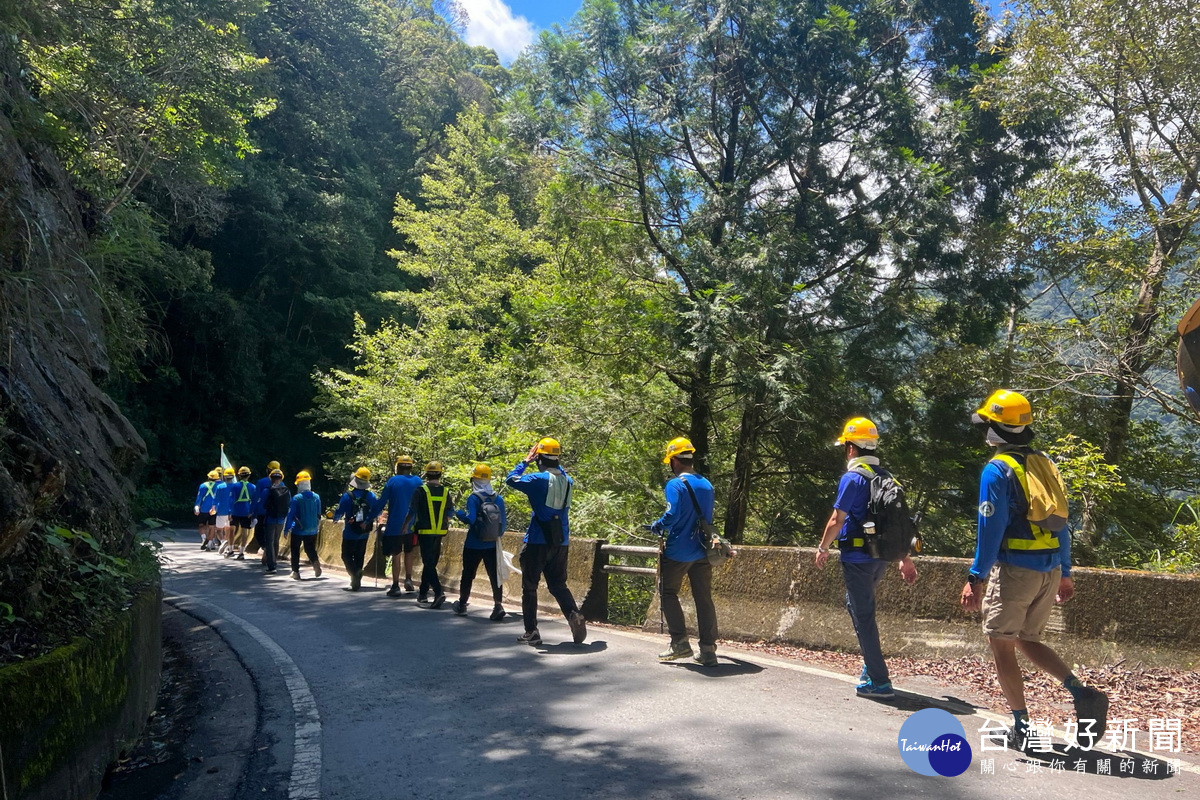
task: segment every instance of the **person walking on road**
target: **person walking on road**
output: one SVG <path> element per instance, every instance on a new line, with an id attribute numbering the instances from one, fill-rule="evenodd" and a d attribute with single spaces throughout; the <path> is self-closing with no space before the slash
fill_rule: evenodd
<path id="1" fill-rule="evenodd" d="M 350 579 L 350 585 L 343 588 L 347 591 L 360 591 L 366 551 L 370 533 L 374 526 L 375 509 L 379 498 L 370 490 L 371 471 L 366 466 L 362 466 L 350 477 L 350 489 L 343 494 L 333 516 L 334 523 L 344 520 L 342 547 L 342 558 Z"/>
<path id="2" fill-rule="evenodd" d="M 291 493 L 283 479 L 283 472 L 275 467 L 268 476 L 270 482 L 259 499 L 260 511 L 264 525 L 262 540 L 263 556 L 263 568 L 265 574 L 276 574 L 278 548 L 291 504 Z"/>
<path id="3" fill-rule="evenodd" d="M 432 609 L 439 609 L 444 603 L 446 598 L 437 570 L 444 538 L 448 531 L 449 520 L 453 517 L 453 504 L 449 489 L 441 483 L 444 469 L 441 462 L 431 461 L 425 465 L 425 482 L 412 494 L 408 515 L 402 529 L 407 529 L 410 521 L 415 522 L 416 530 L 423 566 L 417 602 Z M 431 602 L 428 595 L 432 589 L 434 596 Z"/>
<path id="4" fill-rule="evenodd" d="M 228 552 L 231 545 L 231 520 L 233 501 L 230 486 L 235 480 L 236 476 L 232 467 L 225 467 L 222 473 L 222 480 L 217 482 L 214 487 L 214 494 L 216 534 L 220 543 L 217 551 L 222 554 Z"/>
<path id="5" fill-rule="evenodd" d="M 266 525 L 263 504 L 266 494 L 272 484 L 271 473 L 281 468 L 279 462 L 273 460 L 268 462 L 264 477 L 256 482 L 256 495 L 252 515 L 254 519 L 253 541 L 261 549 L 262 563 L 266 565 L 265 531 Z"/>
<path id="6" fill-rule="evenodd" d="M 1079 743 L 1087 747 L 1098 742 L 1106 730 L 1108 699 L 1103 692 L 1083 684 L 1056 652 L 1041 641 L 1053 604 L 1068 602 L 1074 595 L 1065 491 L 1056 467 L 1049 458 L 1029 446 L 1033 436 L 1031 403 L 1018 392 L 998 390 L 972 415 L 972 422 L 983 432 L 988 445 L 997 448 L 981 473 L 977 519 L 977 544 L 974 559 L 959 598 L 965 611 L 982 612 L 983 630 L 990 644 L 1000 686 L 1015 720 L 1007 741 L 1017 749 L 1023 749 L 1029 726 L 1022 671 L 1016 656 L 1017 651 L 1061 682 L 1073 698 L 1077 718 Z M 1061 505 L 1052 517 L 1045 514 L 1047 496 Z"/>
<path id="7" fill-rule="evenodd" d="M 822 535 L 814 563 L 823 569 L 829 557 L 829 547 L 836 536 L 846 589 L 846 603 L 864 661 L 856 692 L 861 697 L 892 698 L 894 691 L 880 642 L 876 613 L 877 587 L 886 574 L 890 562 L 872 555 L 871 531 L 864 531 L 864 526 L 875 526 L 868 518 L 872 476 L 877 474 L 890 475 L 881 466 L 877 451 L 879 440 L 877 428 L 868 418 L 856 417 L 847 422 L 835 444 L 844 448 L 847 466 L 839 482 L 833 510 Z M 911 586 L 917 579 L 917 571 L 910 556 L 906 554 L 898 563 L 901 576 Z"/>
<path id="8" fill-rule="evenodd" d="M 586 623 L 566 582 L 569 540 L 569 508 L 574 482 L 560 465 L 561 445 L 556 439 L 546 437 L 531 448 L 526 458 L 515 466 L 506 476 L 506 485 L 528 496 L 532 512 L 519 556 L 522 573 L 522 609 L 525 632 L 517 641 L 534 646 L 542 642 L 537 625 L 537 595 L 539 583 L 544 573 L 548 590 L 556 600 L 570 627 L 574 642 L 581 643 L 586 639 Z M 527 469 L 535 463 L 538 471 L 526 474 Z"/>
<path id="9" fill-rule="evenodd" d="M 663 662 L 690 659 L 703 666 L 717 666 L 716 643 L 719 627 L 712 595 L 712 566 L 708 561 L 701 521 L 712 524 L 714 504 L 714 490 L 710 482 L 694 470 L 694 446 L 686 437 L 677 437 L 666 445 L 663 463 L 669 465 L 673 475 L 664 488 L 666 511 L 649 528 L 665 540 L 660 557 L 660 603 L 670 636 L 670 647 L 658 656 Z M 696 611 L 700 653 L 695 656 L 690 643 L 679 595 L 685 575 L 688 579 Z"/>
<path id="10" fill-rule="evenodd" d="M 507 527 L 507 516 L 504 500 L 491 486 L 492 471 L 489 465 L 481 463 L 475 465 L 471 478 L 472 490 L 465 503 L 466 507 L 455 512 L 457 518 L 468 527 L 462 556 L 463 570 L 460 585 L 460 598 L 451 605 L 457 615 L 465 615 L 478 566 L 483 563 L 491 584 L 494 604 L 490 619 L 498 622 L 507 614 L 502 606 L 502 587 L 498 581 L 497 562 L 500 539 Z"/>
<path id="11" fill-rule="evenodd" d="M 386 516 L 381 539 L 382 556 L 392 558 L 392 584 L 387 594 L 388 598 L 401 596 L 400 582 L 401 560 L 403 564 L 405 593 L 415 591 L 412 576 L 417 541 L 416 534 L 408 527 L 410 505 L 414 495 L 422 485 L 421 477 L 413 474 L 414 462 L 410 455 L 401 455 L 396 461 L 394 469 L 395 475 L 388 480 L 379 496 L 375 510 L 376 514 Z"/>
<path id="12" fill-rule="evenodd" d="M 291 576 L 292 580 L 301 580 L 300 567 L 300 551 L 302 546 L 313 568 L 314 576 L 318 578 L 323 574 L 316 546 L 316 542 L 320 524 L 322 507 L 320 496 L 311 490 L 311 474 L 302 470 L 296 477 L 297 493 L 291 499 L 290 507 L 285 523 L 284 536 L 290 536 Z"/>
<path id="13" fill-rule="evenodd" d="M 238 469 L 238 480 L 230 484 L 230 495 L 232 499 L 232 523 L 233 527 L 232 540 L 233 544 L 226 553 L 226 557 L 234 557 L 238 560 L 244 560 L 245 548 L 249 542 L 254 523 L 253 518 L 253 511 L 256 501 L 256 486 L 251 481 L 251 470 L 246 465 Z"/>
<path id="14" fill-rule="evenodd" d="M 220 478 L 220 473 L 214 469 L 207 474 L 207 480 L 199 486 L 194 507 L 194 512 L 199 521 L 199 532 L 202 538 L 201 551 L 208 550 L 210 543 L 215 542 L 215 502 L 216 498 L 215 491 L 216 484 Z"/>

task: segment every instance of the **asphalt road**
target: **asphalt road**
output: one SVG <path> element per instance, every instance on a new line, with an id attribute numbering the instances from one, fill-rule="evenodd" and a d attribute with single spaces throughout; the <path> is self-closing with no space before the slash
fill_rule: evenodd
<path id="1" fill-rule="evenodd" d="M 775 798 L 1060 797 L 1086 794 L 1089 799 L 1200 796 L 1200 776 L 1186 771 L 1166 778 L 1167 763 L 1158 762 L 1153 780 L 1140 758 L 1135 778 L 1058 771 L 1012 751 L 979 752 L 978 729 L 983 722 L 967 705 L 941 695 L 905 694 L 892 704 L 854 698 L 852 678 L 726 648 L 716 669 L 656 663 L 666 638 L 593 625 L 585 645 L 575 645 L 562 618 L 541 619 L 542 647 L 516 644 L 522 628 L 518 613 L 497 624 L 486 619 L 491 603 L 479 602 L 465 618 L 416 606 L 414 594 L 392 600 L 380 589 L 347 594 L 340 572 L 294 583 L 285 570 L 266 578 L 252 561 L 236 562 L 198 551 L 195 535 L 182 532 L 164 546 L 166 596 L 177 607 L 213 623 L 254 678 L 258 700 L 256 751 L 238 793 L 242 797 L 456 800 L 460 798 Z M 901 726 L 914 711 L 926 707 L 946 707 L 962 722 L 975 757 L 966 772 L 953 778 L 921 776 L 906 768 L 896 744 Z M 985 759 L 994 759 L 994 774 L 984 773 Z"/>

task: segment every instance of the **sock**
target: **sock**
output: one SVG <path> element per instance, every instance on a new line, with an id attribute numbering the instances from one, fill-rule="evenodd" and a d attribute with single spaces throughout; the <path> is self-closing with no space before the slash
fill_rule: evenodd
<path id="1" fill-rule="evenodd" d="M 1029 721 L 1028 714 L 1026 709 L 1012 710 L 1014 721 L 1014 732 L 1019 735 L 1023 735 L 1027 732 Z"/>
<path id="2" fill-rule="evenodd" d="M 1078 700 L 1081 694 L 1088 689 L 1072 672 L 1063 680 L 1063 684 L 1071 694 L 1074 700 Z"/>

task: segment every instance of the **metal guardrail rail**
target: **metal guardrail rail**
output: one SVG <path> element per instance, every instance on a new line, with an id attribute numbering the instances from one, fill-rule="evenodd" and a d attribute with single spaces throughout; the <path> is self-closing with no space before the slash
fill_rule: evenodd
<path id="1" fill-rule="evenodd" d="M 607 564 L 608 555 L 620 555 L 658 558 L 660 548 L 644 546 L 602 544 L 599 549 L 604 562 L 601 567 L 601 571 L 605 573 L 613 573 L 654 576 L 658 573 L 654 567 L 640 567 L 622 564 Z"/>

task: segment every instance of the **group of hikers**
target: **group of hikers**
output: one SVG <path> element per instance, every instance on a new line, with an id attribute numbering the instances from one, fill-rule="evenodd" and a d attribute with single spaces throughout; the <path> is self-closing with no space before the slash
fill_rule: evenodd
<path id="1" fill-rule="evenodd" d="M 1028 399 L 1013 390 L 994 391 L 970 418 L 994 453 L 980 475 L 976 552 L 957 601 L 966 612 L 981 614 L 1000 686 L 1014 718 L 1007 742 L 1022 750 L 1031 733 L 1018 652 L 1060 681 L 1074 701 L 1078 741 L 1086 747 L 1099 741 L 1106 729 L 1108 697 L 1084 683 L 1042 638 L 1053 606 L 1074 596 L 1065 489 L 1054 462 L 1031 446 L 1033 411 Z M 392 557 L 391 597 L 401 596 L 401 569 L 406 592 L 412 592 L 412 553 L 419 549 L 423 565 L 417 603 L 439 609 L 447 599 L 436 570 L 451 517 L 467 526 L 459 598 L 451 605 L 456 614 L 466 614 L 474 577 L 482 561 L 492 584 L 493 620 L 503 619 L 501 570 L 506 556 L 498 544 L 508 522 L 503 496 L 493 488 L 488 464 L 476 464 L 464 509 L 455 509 L 438 461 L 426 463 L 422 481 L 411 457 L 401 456 L 380 495 L 371 492 L 369 468 L 358 468 L 333 514 L 334 521 L 344 521 L 342 555 L 350 580 L 348 592 L 360 589 L 368 535 L 374 524 L 382 525 L 381 554 Z M 845 584 L 845 600 L 864 661 L 855 693 L 869 698 L 891 698 L 894 691 L 881 647 L 876 616 L 876 589 L 892 563 L 909 585 L 919 578 L 912 556 L 920 548 L 915 523 L 908 515 L 901 484 L 881 463 L 879 430 L 867 417 L 848 420 L 835 444 L 844 450 L 846 464 L 814 560 L 823 569 L 836 540 Z M 736 553 L 713 532 L 714 486 L 694 469 L 695 447 L 680 436 L 666 444 L 663 460 L 673 474 L 664 487 L 666 510 L 648 529 L 660 537 L 658 597 L 671 642 L 658 659 L 666 662 L 690 659 L 703 666 L 717 666 L 717 616 L 712 594 L 713 563 Z M 291 536 L 292 579 L 300 579 L 300 550 L 303 545 L 318 577 L 322 573 L 314 544 L 321 517 L 321 498 L 312 492 L 309 473 L 299 473 L 293 497 L 276 462 L 270 463 L 268 478 L 251 485 L 248 470 L 213 472 L 201 487 L 195 510 L 201 516 L 202 550 L 219 545 L 227 557 L 244 558 L 244 547 L 256 523 L 266 572 L 274 573 L 279 536 Z M 537 592 L 542 576 L 565 617 L 576 644 L 586 639 L 586 623 L 566 583 L 570 501 L 575 482 L 562 467 L 560 442 L 544 437 L 507 474 L 504 485 L 527 496 L 532 510 L 519 555 L 525 644 L 538 645 Z M 679 596 L 685 576 L 695 605 L 699 652 L 693 650 Z"/>

